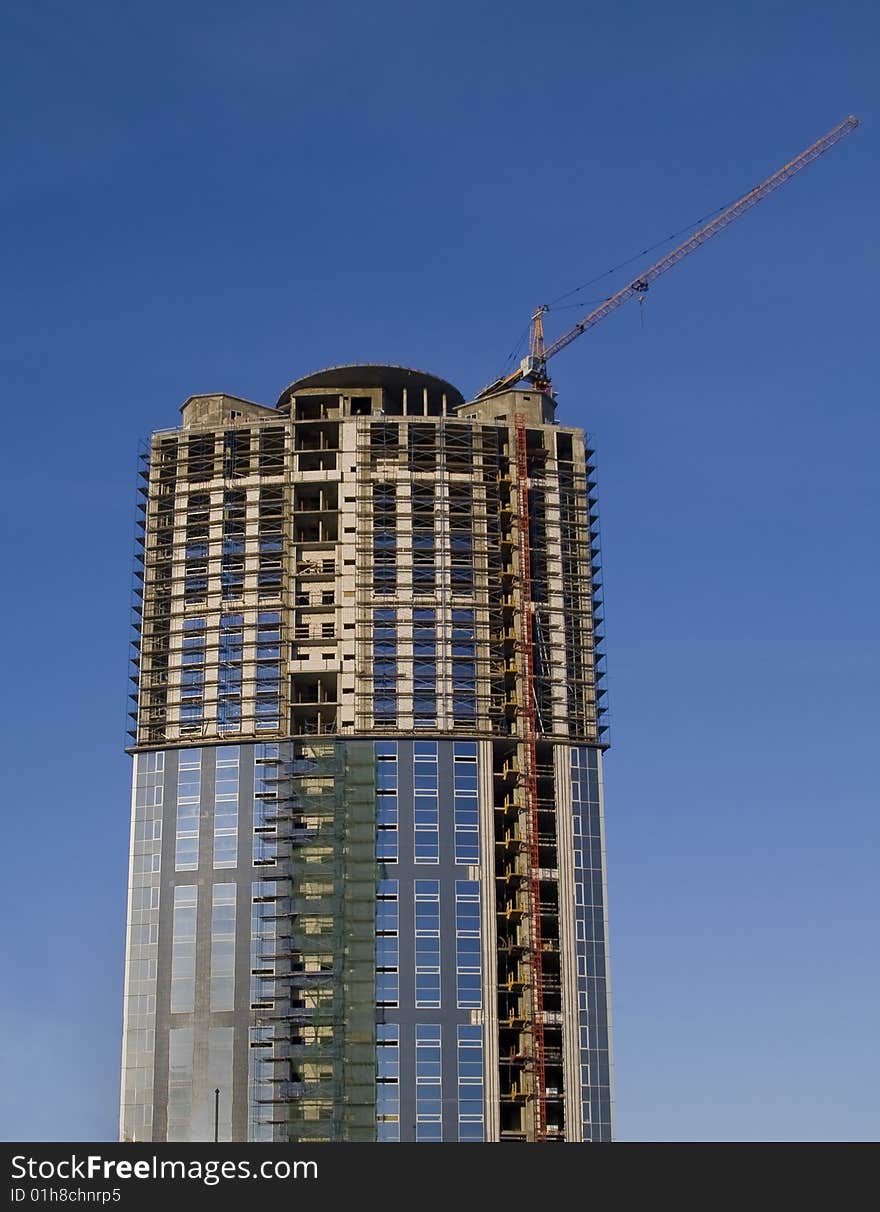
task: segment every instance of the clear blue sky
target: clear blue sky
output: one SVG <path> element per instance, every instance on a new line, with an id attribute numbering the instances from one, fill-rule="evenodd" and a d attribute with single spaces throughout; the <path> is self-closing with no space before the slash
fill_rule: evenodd
<path id="1" fill-rule="evenodd" d="M 642 313 L 631 304 L 565 351 L 554 365 L 562 420 L 588 429 L 598 444 L 613 718 L 607 805 L 618 1129 L 621 1140 L 868 1140 L 880 1137 L 876 882 L 878 779 L 877 347 L 880 11 L 873 2 L 616 3 L 374 3 L 198 0 L 144 4 L 8 3 L 0 38 L 2 262 L 4 744 L 0 1136 L 9 1139 L 115 1139 L 130 765 L 123 749 L 136 452 L 151 428 L 172 426 L 187 394 L 223 390 L 270 403 L 292 378 L 327 365 L 373 359 L 428 368 L 471 392 L 499 373 L 531 310 L 745 191 L 852 111 L 863 128 L 654 286 Z M 579 317 L 569 310 L 547 318 L 552 335 Z"/>

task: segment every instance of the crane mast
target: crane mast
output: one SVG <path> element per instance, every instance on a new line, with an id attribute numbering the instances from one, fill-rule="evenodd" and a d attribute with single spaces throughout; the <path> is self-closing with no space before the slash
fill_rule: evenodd
<path id="1" fill-rule="evenodd" d="M 549 360 L 573 341 L 633 297 L 643 297 L 651 283 L 790 179 L 859 126 L 858 118 L 850 116 L 741 198 L 597 307 L 546 348 L 544 343 L 543 316 L 549 309 L 545 306 L 539 307 L 531 318 L 529 354 L 514 371 L 486 386 L 474 398 L 479 400 L 510 388 L 523 379 L 528 380 L 537 390 L 548 391 L 551 385 L 547 370 Z"/>
<path id="2" fill-rule="evenodd" d="M 507 1029 L 517 1033 L 506 1062 L 510 1068 L 510 1099 L 521 1099 L 528 1109 L 524 1121 L 525 1139 L 540 1141 L 559 1139 L 559 1127 L 547 1104 L 559 1097 L 552 1075 L 558 1071 L 562 1049 L 554 1029 L 553 997 L 559 970 L 554 964 L 552 922 L 559 894 L 546 888 L 547 872 L 541 861 L 546 837 L 546 792 L 542 792 L 539 737 L 544 731 L 536 685 L 545 666 L 541 608 L 548 590 L 536 576 L 534 536 L 540 534 L 541 471 L 529 446 L 529 422 L 518 401 L 514 403 L 512 461 L 515 467 L 516 558 L 512 566 L 518 582 L 519 618 L 512 626 L 521 658 L 521 682 L 516 724 L 518 775 L 512 802 L 518 817 L 513 832 L 505 834 L 505 846 L 512 842 L 518 847 L 516 860 L 506 866 L 502 878 L 514 889 L 506 911 L 516 913 L 519 926 L 509 948 L 520 958 L 516 968 L 509 971 L 506 992 L 522 989 L 522 994 L 508 1004 Z M 526 378 L 541 392 L 551 389 L 546 364 L 556 353 L 631 297 L 643 294 L 654 280 L 852 130 L 858 120 L 848 119 L 612 296 L 547 348 L 542 323 L 547 307 L 539 307 L 531 317 L 529 357 L 515 371 L 482 390 L 477 400 L 508 389 Z"/>

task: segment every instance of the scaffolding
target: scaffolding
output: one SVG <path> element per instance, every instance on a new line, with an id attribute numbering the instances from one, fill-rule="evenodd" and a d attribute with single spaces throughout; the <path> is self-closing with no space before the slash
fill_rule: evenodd
<path id="1" fill-rule="evenodd" d="M 356 544 L 358 627 L 356 678 L 356 731 L 430 729 L 499 737 L 516 735 L 524 708 L 522 654 L 517 637 L 519 604 L 513 428 L 509 424 L 364 418 L 358 422 Z M 534 592 L 533 696 L 538 734 L 604 744 L 601 697 L 601 637 L 590 575 L 599 558 L 586 482 L 588 468 L 577 464 L 572 434 L 543 427 L 524 430 L 533 482 L 530 521 Z M 434 628 L 435 653 L 419 649 L 419 620 L 427 616 Z M 464 704 L 466 676 L 458 660 L 472 663 L 472 704 Z M 472 654 L 467 651 L 462 619 L 473 610 Z M 395 646 L 375 642 L 382 625 L 394 625 Z M 565 660 L 560 659 L 559 638 L 564 642 Z"/>
<path id="2" fill-rule="evenodd" d="M 375 840 L 375 776 L 370 743 L 291 742 L 280 747 L 282 756 L 270 761 L 275 773 L 267 777 L 262 832 L 272 854 L 260 901 L 270 907 L 261 919 L 273 923 L 253 959 L 252 1048 L 268 1079 L 251 1078 L 251 1124 L 284 1141 L 371 1141 L 375 1139 Z"/>
<path id="3" fill-rule="evenodd" d="M 560 680 L 552 676 L 547 629 L 552 583 L 548 554 L 547 459 L 540 431 L 530 430 L 520 415 L 514 422 L 515 444 L 513 496 L 516 527 L 514 570 L 509 589 L 518 607 L 513 622 L 521 698 L 514 737 L 495 743 L 493 779 L 495 812 L 498 1003 L 501 1121 L 501 1140 L 562 1141 L 565 1137 L 556 794 L 552 746 L 547 721 Z"/>
<path id="4" fill-rule="evenodd" d="M 285 425 L 266 421 L 238 421 L 222 430 L 159 431 L 141 459 L 136 567 L 130 739 L 135 748 L 253 735 L 262 740 L 287 735 L 287 692 L 282 675 L 282 656 L 289 642 L 290 543 L 285 542 L 287 465 Z"/>
<path id="5" fill-rule="evenodd" d="M 531 1044 L 530 1066 L 534 1140 L 543 1141 L 547 1136 L 547 1095 L 546 1091 L 543 974 L 537 766 L 537 720 L 541 707 L 535 683 L 534 631 L 540 629 L 532 597 L 532 520 L 529 498 L 529 466 L 525 420 L 518 414 L 515 424 L 518 482 L 518 520 L 520 577 L 521 647 L 523 655 L 523 692 L 522 735 L 524 809 L 527 862 L 526 884 L 528 913 L 524 924 L 529 946 L 523 954 L 530 966 L 529 997 L 530 1018 L 527 1025 L 527 1034 Z"/>
<path id="6" fill-rule="evenodd" d="M 470 418 L 356 415 L 340 421 L 338 401 L 294 401 L 293 419 L 238 418 L 222 428 L 158 432 L 141 468 L 131 739 L 134 748 L 240 739 L 426 729 L 500 737 L 516 735 L 522 710 L 522 653 L 517 640 L 518 595 L 513 425 Z M 538 734 L 604 746 L 598 535 L 591 450 L 583 456 L 571 432 L 537 425 L 524 429 L 530 472 L 530 536 L 534 606 L 533 693 Z M 375 611 L 395 610 L 398 638 L 383 688 L 396 709 L 376 712 Z M 348 541 L 354 545 L 357 650 L 342 633 L 341 589 Z M 434 653 L 415 632 L 433 610 Z M 343 533 L 346 491 L 355 502 L 351 541 Z M 352 698 L 345 704 L 340 676 L 354 659 Z M 340 457 L 354 446 L 355 467 Z"/>

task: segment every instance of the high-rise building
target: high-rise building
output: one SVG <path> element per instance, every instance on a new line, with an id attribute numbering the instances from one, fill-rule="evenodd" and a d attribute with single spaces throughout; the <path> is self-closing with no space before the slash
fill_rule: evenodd
<path id="1" fill-rule="evenodd" d="M 612 1133 L 602 803 L 601 620 L 593 454 L 580 429 L 558 426 L 550 394 L 512 389 L 469 404 L 452 385 L 416 369 L 362 364 L 322 371 L 292 383 L 272 408 L 226 395 L 193 396 L 183 404 L 181 428 L 155 432 L 144 456 L 132 746 L 134 765 L 120 1133 L 125 1140 L 231 1141 L 608 1141 Z"/>

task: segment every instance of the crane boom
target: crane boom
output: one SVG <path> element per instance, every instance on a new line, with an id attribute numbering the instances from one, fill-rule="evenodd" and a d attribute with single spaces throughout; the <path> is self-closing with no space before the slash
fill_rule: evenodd
<path id="1" fill-rule="evenodd" d="M 529 379 L 540 391 L 550 387 L 546 369 L 548 360 L 632 297 L 643 295 L 653 281 L 786 182 L 855 129 L 859 123 L 858 117 L 850 116 L 767 179 L 726 209 L 640 275 L 607 299 L 545 349 L 541 318 L 547 307 L 539 308 L 532 318 L 532 346 L 529 357 L 525 358 L 516 370 L 487 386 L 475 396 L 477 400 L 507 389 L 523 379 Z"/>

